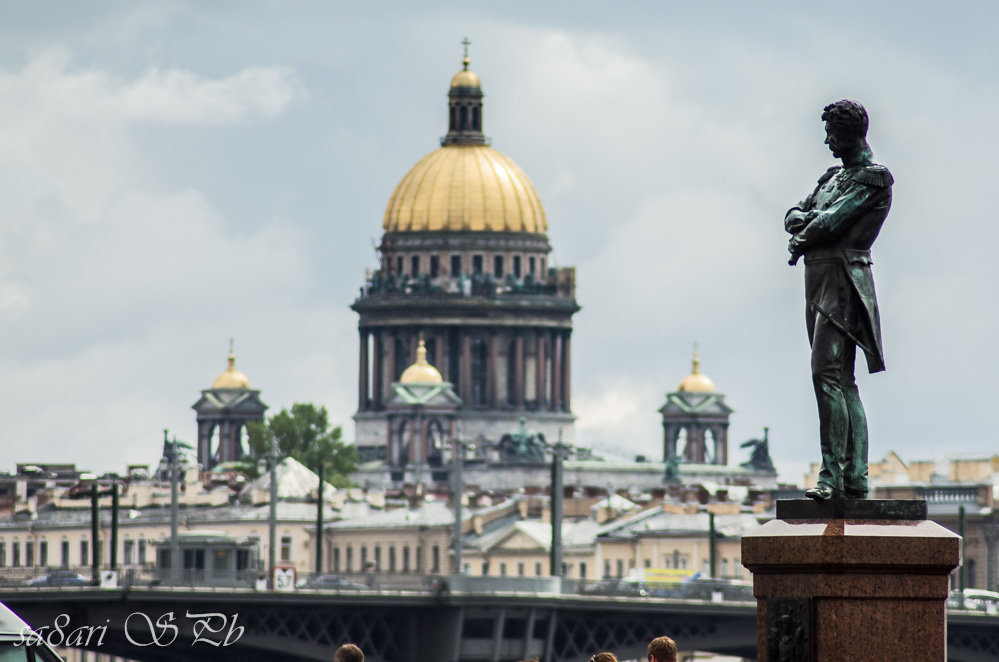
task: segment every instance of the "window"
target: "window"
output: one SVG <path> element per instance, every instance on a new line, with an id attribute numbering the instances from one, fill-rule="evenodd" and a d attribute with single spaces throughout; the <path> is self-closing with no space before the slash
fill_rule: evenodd
<path id="1" fill-rule="evenodd" d="M 46 567 L 48 564 L 48 545 L 46 540 L 41 540 L 39 543 L 39 566 Z"/>
<path id="2" fill-rule="evenodd" d="M 0 541 L 0 567 L 6 567 L 7 563 L 6 542 Z"/>
<path id="3" fill-rule="evenodd" d="M 504 275 L 504 260 L 502 255 L 495 255 L 494 257 L 493 274 L 496 279 L 502 279 Z"/>
<path id="4" fill-rule="evenodd" d="M 14 541 L 12 544 L 12 567 L 18 567 L 21 565 L 20 552 L 20 542 Z"/>
<path id="5" fill-rule="evenodd" d="M 501 562 L 499 565 L 500 576 L 506 576 L 507 572 L 507 565 L 505 562 Z"/>
<path id="6" fill-rule="evenodd" d="M 280 560 L 283 562 L 290 562 L 292 559 L 292 536 L 282 536 L 280 542 Z"/>
<path id="7" fill-rule="evenodd" d="M 611 576 L 611 563 L 608 559 L 604 563 L 604 578 L 610 578 Z"/>
<path id="8" fill-rule="evenodd" d="M 416 559 L 415 557 L 416 571 L 419 572 L 423 571 L 422 547 L 417 546 L 416 551 Z"/>
<path id="9" fill-rule="evenodd" d="M 34 566 L 34 541 L 26 541 L 25 546 L 25 566 L 30 567 Z"/>
<path id="10" fill-rule="evenodd" d="M 353 547 L 347 546 L 345 554 L 345 571 L 349 573 L 353 571 Z"/>
<path id="11" fill-rule="evenodd" d="M 741 578 L 742 570 L 741 561 L 740 557 L 735 557 L 733 560 L 733 573 L 732 573 L 735 578 Z"/>
<path id="12" fill-rule="evenodd" d="M 436 278 L 439 276 L 440 268 L 440 257 L 437 255 L 430 255 L 430 275 L 432 278 Z"/>
<path id="13" fill-rule="evenodd" d="M 535 257 L 532 256 L 528 258 L 528 273 L 532 275 L 532 276 L 536 274 L 536 262 Z"/>
<path id="14" fill-rule="evenodd" d="M 189 570 L 205 570 L 205 549 L 187 549 L 183 550 L 183 568 Z"/>
<path id="15" fill-rule="evenodd" d="M 410 548 L 407 546 L 403 548 L 403 572 L 410 572 Z"/>
<path id="16" fill-rule="evenodd" d="M 432 549 L 432 572 L 440 572 L 440 551 L 439 546 L 435 545 Z"/>
<path id="17" fill-rule="evenodd" d="M 131 539 L 125 539 L 123 549 L 124 565 L 132 565 L 134 562 L 134 553 L 135 541 Z"/>
<path id="18" fill-rule="evenodd" d="M 147 541 L 143 538 L 138 541 L 138 564 L 146 564 L 147 560 L 146 556 L 147 554 Z"/>
<path id="19" fill-rule="evenodd" d="M 212 552 L 212 570 L 218 573 L 227 572 L 231 572 L 232 568 L 232 550 L 228 549 L 214 549 Z"/>
<path id="20" fill-rule="evenodd" d="M 88 540 L 84 539 L 80 541 L 80 565 L 88 565 L 92 562 L 89 557 L 89 545 Z"/>
<path id="21" fill-rule="evenodd" d="M 482 274 L 483 270 L 483 265 L 484 261 L 483 256 L 479 254 L 480 255 L 472 255 L 472 274 Z"/>
<path id="22" fill-rule="evenodd" d="M 721 558 L 721 578 L 728 578 L 728 560 L 725 558 Z"/>
<path id="23" fill-rule="evenodd" d="M 522 263 L 521 256 L 517 255 L 512 257 L 513 265 L 513 274 L 515 278 L 519 280 L 522 275 Z"/>
<path id="24" fill-rule="evenodd" d="M 482 564 L 482 575 L 486 577 L 489 573 L 489 562 L 485 560 Z"/>
<path id="25" fill-rule="evenodd" d="M 376 546 L 374 549 L 374 562 L 376 571 L 381 571 L 381 546 Z"/>
<path id="26" fill-rule="evenodd" d="M 702 564 L 702 569 L 701 574 L 705 577 L 711 577 L 710 559 L 703 559 Z"/>
<path id="27" fill-rule="evenodd" d="M 645 559 L 644 562 L 644 567 L 646 568 L 650 568 L 651 566 L 651 560 L 649 559 Z"/>
<path id="28" fill-rule="evenodd" d="M 450 277 L 458 277 L 462 272 L 461 255 L 450 255 Z"/>
<path id="29" fill-rule="evenodd" d="M 580 562 L 579 567 L 579 577 L 582 579 L 586 579 L 587 575 L 587 564 L 584 562 Z"/>
<path id="30" fill-rule="evenodd" d="M 517 567 L 517 574 L 522 577 L 526 575 L 526 571 L 525 564 L 524 562 L 518 562 Z"/>
<path id="31" fill-rule="evenodd" d="M 69 541 L 65 539 L 61 541 L 60 560 L 60 566 L 67 569 L 70 564 L 69 558 L 70 552 L 70 545 Z"/>
<path id="32" fill-rule="evenodd" d="M 624 575 L 624 563 L 622 559 L 617 559 L 616 564 L 617 578 L 622 578 Z"/>
<path id="33" fill-rule="evenodd" d="M 362 546 L 360 553 L 360 571 L 367 571 L 367 564 L 368 550 L 367 546 Z"/>
<path id="34" fill-rule="evenodd" d="M 338 547 L 333 549 L 333 573 L 340 573 L 340 548 Z"/>
<path id="35" fill-rule="evenodd" d="M 420 271 L 420 257 L 417 255 L 413 255 L 411 258 L 411 268 L 410 272 L 413 277 L 419 276 Z"/>
<path id="36" fill-rule="evenodd" d="M 542 562 L 539 561 L 535 563 L 535 575 L 538 576 L 543 576 L 543 566 Z"/>
<path id="37" fill-rule="evenodd" d="M 668 565 L 667 564 L 667 568 L 671 567 L 674 568 L 680 568 L 680 554 L 678 550 L 674 550 L 672 562 L 672 566 Z"/>
<path id="38" fill-rule="evenodd" d="M 394 546 L 390 546 L 389 549 L 388 554 L 389 572 L 396 572 L 396 550 Z"/>
<path id="39" fill-rule="evenodd" d="M 468 575 L 470 572 L 470 564 L 466 562 L 463 566 L 463 574 Z"/>
<path id="40" fill-rule="evenodd" d="M 396 275 L 401 277 L 403 269 L 404 261 L 402 256 L 398 256 L 396 262 Z"/>

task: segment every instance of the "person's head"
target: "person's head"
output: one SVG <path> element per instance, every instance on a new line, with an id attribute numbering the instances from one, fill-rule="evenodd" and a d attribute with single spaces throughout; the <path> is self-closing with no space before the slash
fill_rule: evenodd
<path id="1" fill-rule="evenodd" d="M 364 657 L 363 653 L 359 647 L 353 644 L 348 643 L 343 645 L 338 648 L 334 655 L 333 662 L 364 662 Z"/>
<path id="2" fill-rule="evenodd" d="M 670 638 L 666 636 L 661 636 L 652 640 L 648 646 L 647 651 L 647 655 L 649 662 L 676 662 L 677 656 L 677 648 L 675 642 Z"/>
<path id="3" fill-rule="evenodd" d="M 825 106 L 821 118 L 825 123 L 826 137 L 825 142 L 832 152 L 834 157 L 841 158 L 847 157 L 866 147 L 866 139 L 869 123 L 869 119 L 866 111 L 862 105 L 852 100 L 841 100 Z"/>
<path id="4" fill-rule="evenodd" d="M 599 652 L 591 657 L 588 662 L 618 662 L 617 658 L 613 653 L 609 652 Z"/>

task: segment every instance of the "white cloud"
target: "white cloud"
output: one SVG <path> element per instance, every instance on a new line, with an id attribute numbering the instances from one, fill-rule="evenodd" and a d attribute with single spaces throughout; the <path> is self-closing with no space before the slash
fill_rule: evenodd
<path id="1" fill-rule="evenodd" d="M 139 78 L 128 80 L 105 71 L 74 66 L 72 54 L 65 49 L 50 49 L 36 56 L 19 71 L 0 71 L 0 107 L 27 106 L 51 115 L 103 123 L 120 121 L 222 125 L 275 116 L 285 110 L 295 97 L 305 93 L 292 68 L 277 66 L 248 68 L 223 78 L 211 79 L 183 69 L 151 67 Z"/>

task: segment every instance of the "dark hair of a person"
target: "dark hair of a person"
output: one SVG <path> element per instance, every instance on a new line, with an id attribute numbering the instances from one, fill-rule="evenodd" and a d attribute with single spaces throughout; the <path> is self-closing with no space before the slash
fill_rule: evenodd
<path id="1" fill-rule="evenodd" d="M 654 657 L 656 662 L 676 662 L 677 656 L 677 647 L 674 641 L 670 638 L 666 636 L 661 636 L 652 640 L 648 646 L 647 651 L 647 656 L 650 660 Z"/>
<path id="2" fill-rule="evenodd" d="M 334 662 L 364 662 L 364 655 L 360 648 L 353 644 L 348 643 L 339 647 L 335 653 L 333 658 Z"/>

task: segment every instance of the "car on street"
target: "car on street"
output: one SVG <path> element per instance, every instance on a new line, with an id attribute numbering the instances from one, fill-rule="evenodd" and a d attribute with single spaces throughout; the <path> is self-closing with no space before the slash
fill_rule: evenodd
<path id="1" fill-rule="evenodd" d="M 961 590 L 952 590 L 946 602 L 947 608 L 963 610 L 983 612 L 990 615 L 999 615 L 999 593 L 980 589 L 966 588 L 963 592 L 963 600 Z"/>
<path id="2" fill-rule="evenodd" d="M 52 587 L 57 586 L 61 587 L 72 586 L 87 586 L 91 584 L 90 579 L 78 573 L 68 570 L 53 570 L 44 575 L 30 579 L 24 582 L 24 585 L 40 587 Z"/>
<path id="3" fill-rule="evenodd" d="M 299 588 L 319 590 L 368 590 L 368 586 L 353 581 L 341 575 L 323 574 L 321 575 L 316 575 L 299 584 Z"/>

